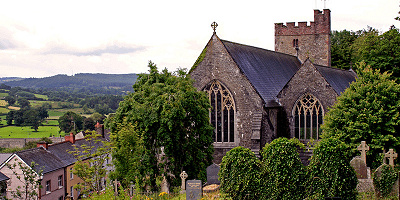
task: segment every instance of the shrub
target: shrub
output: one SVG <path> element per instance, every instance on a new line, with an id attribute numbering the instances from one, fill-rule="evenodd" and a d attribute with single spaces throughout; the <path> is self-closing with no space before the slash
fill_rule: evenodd
<path id="1" fill-rule="evenodd" d="M 381 174 L 379 175 L 377 175 L 378 170 L 377 170 L 374 172 L 373 183 L 376 191 L 379 191 L 382 197 L 388 197 L 390 194 L 393 188 L 393 186 L 398 178 L 398 174 L 396 170 L 392 167 L 390 165 L 384 164 L 381 167 Z"/>
<path id="2" fill-rule="evenodd" d="M 305 169 L 299 157 L 298 148 L 304 148 L 304 145 L 296 139 L 279 138 L 266 145 L 261 153 L 263 158 L 262 162 L 264 166 L 263 172 L 265 179 L 263 187 L 266 191 L 261 194 L 265 195 L 263 199 L 286 199 L 290 200 L 295 199 L 304 199 L 304 193 Z"/>
<path id="3" fill-rule="evenodd" d="M 320 141 L 316 146 L 307 171 L 307 183 L 306 183 L 309 199 L 322 199 L 325 197 L 342 197 L 342 199 L 356 199 L 357 194 L 356 189 L 357 183 L 358 181 L 354 170 L 350 164 L 350 149 L 342 142 L 335 138 L 327 138 Z"/>
<path id="4" fill-rule="evenodd" d="M 245 148 L 240 146 L 232 149 L 223 157 L 219 174 L 219 179 L 221 183 L 220 188 L 222 192 L 230 196 L 233 200 L 252 199 L 257 199 L 260 195 L 260 186 L 262 182 L 261 177 L 261 162 L 250 149 Z"/>

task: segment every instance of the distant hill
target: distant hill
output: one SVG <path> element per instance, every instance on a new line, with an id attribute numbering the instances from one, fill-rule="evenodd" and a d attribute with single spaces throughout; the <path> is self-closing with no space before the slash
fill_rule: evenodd
<path id="1" fill-rule="evenodd" d="M 13 77 L 2 77 L 4 78 L 0 78 L 0 85 L 2 83 L 6 83 L 12 81 L 17 81 L 22 80 L 25 78 Z"/>
<path id="2" fill-rule="evenodd" d="M 138 76 L 137 74 L 101 74 L 81 73 L 73 76 L 63 75 L 57 75 L 49 77 L 41 78 L 28 78 L 24 79 L 20 78 L 1 78 L 0 80 L 5 82 L 0 82 L 13 87 L 33 88 L 36 89 L 41 88 L 71 91 L 87 91 L 116 90 L 123 93 L 129 92 L 133 92 L 132 86 L 135 82 Z M 101 92 L 94 92 L 97 93 L 103 93 Z"/>

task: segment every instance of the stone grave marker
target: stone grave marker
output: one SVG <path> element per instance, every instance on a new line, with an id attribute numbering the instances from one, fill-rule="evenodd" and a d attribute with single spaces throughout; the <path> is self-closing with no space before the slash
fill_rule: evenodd
<path id="1" fill-rule="evenodd" d="M 366 152 L 370 149 L 368 145 L 367 146 L 366 141 L 361 141 L 361 143 L 357 148 L 361 153 L 361 158 L 364 162 L 365 164 L 366 162 Z"/>
<path id="2" fill-rule="evenodd" d="M 394 166 L 394 159 L 396 159 L 398 155 L 397 154 L 397 153 L 392 150 L 394 149 L 388 149 L 390 150 L 386 153 L 385 154 L 385 158 L 389 158 L 389 166 L 390 164 L 393 168 Z"/>
<path id="3" fill-rule="evenodd" d="M 367 167 L 366 163 L 365 163 L 361 157 L 355 156 L 350 162 L 350 164 L 354 169 L 356 173 L 357 177 L 357 179 L 366 179 L 368 178 Z"/>
<path id="4" fill-rule="evenodd" d="M 397 196 L 398 198 L 399 194 L 399 179 L 397 179 L 394 184 L 392 188 L 392 190 L 390 194 L 388 195 L 391 196 Z M 384 165 L 387 165 L 385 164 L 382 165 L 375 170 L 374 175 L 375 176 L 380 177 L 382 173 L 382 169 Z M 378 199 L 380 198 L 382 194 L 381 193 L 380 191 L 375 188 L 375 194 Z M 392 150 L 391 148 L 389 151 Z"/>
<path id="5" fill-rule="evenodd" d="M 208 186 L 210 184 L 218 184 L 219 186 L 220 182 L 218 179 L 218 173 L 220 169 L 220 168 L 217 164 L 213 163 L 213 164 L 208 167 L 207 166 L 206 172 L 207 170 L 207 182 Z"/>
<path id="6" fill-rule="evenodd" d="M 186 200 L 198 200 L 202 198 L 202 184 L 201 180 L 188 180 L 186 183 Z"/>
<path id="7" fill-rule="evenodd" d="M 185 182 L 187 181 L 185 181 L 188 176 L 188 174 L 184 171 L 182 171 L 182 173 L 180 175 L 182 181 L 181 188 L 181 193 L 185 193 L 186 191 L 186 187 Z"/>

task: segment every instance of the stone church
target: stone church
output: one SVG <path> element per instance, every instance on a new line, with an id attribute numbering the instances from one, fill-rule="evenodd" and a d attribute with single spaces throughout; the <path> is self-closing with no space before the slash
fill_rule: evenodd
<path id="1" fill-rule="evenodd" d="M 214 163 L 219 164 L 226 152 L 237 146 L 247 147 L 257 154 L 266 144 L 279 137 L 297 138 L 305 143 L 311 139 L 318 139 L 321 133 L 320 126 L 323 122 L 323 116 L 334 103 L 336 99 L 349 85 L 357 77 L 353 70 L 343 70 L 330 67 L 330 35 L 331 31 L 330 20 L 330 10 L 326 9 L 322 11 L 314 9 L 314 20 L 308 26 L 307 22 L 289 23 L 275 23 L 275 51 L 260 48 L 220 39 L 215 32 L 216 23 L 213 23 L 214 33 L 190 71 L 191 77 L 195 80 L 194 84 L 199 90 L 207 92 L 211 103 L 210 116 L 210 122 L 215 127 L 214 136 Z"/>

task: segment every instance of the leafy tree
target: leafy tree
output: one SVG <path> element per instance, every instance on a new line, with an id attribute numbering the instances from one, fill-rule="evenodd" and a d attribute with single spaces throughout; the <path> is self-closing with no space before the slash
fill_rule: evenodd
<path id="1" fill-rule="evenodd" d="M 180 184 L 179 174 L 184 170 L 190 171 L 189 178 L 195 178 L 205 180 L 206 176 L 206 167 L 211 164 L 213 151 L 212 140 L 213 129 L 209 122 L 209 101 L 205 94 L 196 90 L 192 84 L 192 80 L 182 69 L 173 74 L 164 69 L 160 74 L 155 64 L 149 62 L 150 73 L 140 75 L 137 81 L 133 86 L 135 92 L 128 95 L 121 103 L 116 113 L 107 125 L 112 129 L 113 135 L 113 141 L 118 149 L 125 140 L 131 148 L 129 152 L 125 152 L 115 151 L 116 159 L 125 159 L 129 156 L 137 156 L 136 151 L 144 150 L 145 154 L 139 157 L 147 163 L 151 163 L 138 178 L 139 182 L 149 179 L 149 185 L 153 191 L 156 187 L 156 179 L 161 178 L 163 174 L 171 184 L 176 186 Z M 137 123 L 137 136 L 118 135 L 124 125 Z M 117 177 L 120 179 L 129 179 L 125 173 L 128 169 L 117 168 Z M 139 149 L 134 149 L 139 146 L 130 139 L 135 137 L 139 139 L 143 142 Z M 131 179 L 129 181 L 136 181 Z"/>
<path id="2" fill-rule="evenodd" d="M 58 119 L 60 130 L 60 131 L 64 131 L 66 133 L 73 131 L 76 132 L 82 129 L 83 127 L 83 117 L 71 111 L 68 111 L 62 116 Z"/>
<path id="3" fill-rule="evenodd" d="M 260 199 L 285 199 L 289 200 L 300 199 L 304 199 L 305 190 L 304 184 L 306 171 L 299 157 L 298 148 L 304 148 L 304 144 L 296 139 L 279 138 L 274 140 L 270 144 L 266 144 L 261 153 L 262 157 L 263 169 L 264 170 L 263 175 L 265 178 L 264 184 L 265 192 L 263 192 L 264 198 Z M 240 159 L 238 159 L 239 163 Z"/>
<path id="4" fill-rule="evenodd" d="M 83 120 L 83 130 L 93 130 L 95 129 L 95 125 L 96 125 L 95 121 L 91 118 L 90 117 L 88 118 L 85 117 Z"/>
<path id="5" fill-rule="evenodd" d="M 101 185 L 107 174 L 106 167 L 110 165 L 107 161 L 109 160 L 112 146 L 110 142 L 107 141 L 95 132 L 91 132 L 90 134 L 85 137 L 86 143 L 81 145 L 74 144 L 74 150 L 69 152 L 78 160 L 74 164 L 73 173 L 83 180 L 83 184 L 78 184 L 74 186 L 75 189 L 80 190 L 82 194 L 88 194 L 92 192 L 96 192 L 97 193 L 103 189 Z"/>
<path id="6" fill-rule="evenodd" d="M 355 60 L 353 55 L 354 53 L 354 47 L 352 46 L 354 42 L 358 37 L 360 32 L 356 32 L 344 30 L 342 31 L 332 31 L 331 36 L 331 54 L 332 66 L 338 68 L 345 69 L 349 69 L 351 63 L 355 63 Z"/>
<path id="7" fill-rule="evenodd" d="M 391 79 L 390 74 L 386 72 L 382 74 L 377 70 L 371 69 L 370 65 L 365 67 L 365 63 L 361 63 L 358 68 L 358 77 L 337 99 L 337 101 L 325 116 L 324 121 L 322 138 L 336 137 L 347 144 L 353 151 L 353 156 L 357 154 L 356 148 L 364 139 L 371 148 L 367 153 L 367 164 L 373 168 L 377 168 L 381 163 L 382 158 L 380 155 L 383 149 L 393 148 L 400 153 L 400 143 L 399 139 L 400 127 L 400 85 Z"/>
<path id="8" fill-rule="evenodd" d="M 16 101 L 14 97 L 10 96 L 6 96 L 4 100 L 8 103 L 9 107 L 10 106 L 14 105 Z"/>
<path id="9" fill-rule="evenodd" d="M 357 196 L 356 188 L 358 181 L 354 170 L 350 163 L 350 150 L 346 144 L 335 137 L 323 139 L 316 145 L 310 163 L 308 167 L 307 175 L 308 179 L 306 183 L 307 187 L 306 191 L 308 194 L 309 199 L 323 199 L 326 197 L 341 197 L 344 199 L 355 200 Z"/>
<path id="10" fill-rule="evenodd" d="M 389 31 L 379 34 L 377 30 L 373 29 L 360 35 L 355 41 L 353 45 L 355 57 L 357 62 L 364 61 L 367 65 L 371 65 L 373 69 L 380 69 L 381 72 L 389 72 L 393 73 L 393 77 L 400 78 L 400 33 L 398 29 L 392 26 Z"/>
<path id="11" fill-rule="evenodd" d="M 43 169 L 40 169 L 37 171 L 34 170 L 37 169 L 37 165 L 39 165 L 34 162 L 31 162 L 29 166 L 28 166 L 24 163 L 15 159 L 13 164 L 8 164 L 7 162 L 6 166 L 11 170 L 18 180 L 22 183 L 22 187 L 18 186 L 14 191 L 11 191 L 13 197 L 15 198 L 28 200 L 32 200 L 37 199 L 38 194 L 38 190 L 42 187 L 41 182 L 42 181 L 38 178 L 42 176 Z M 22 171 L 22 174 L 17 172 Z"/>
<path id="12" fill-rule="evenodd" d="M 38 110 L 36 109 L 30 109 L 23 112 L 23 125 L 26 126 L 31 126 L 31 128 L 35 130 L 36 133 L 38 128 L 41 124 L 42 126 L 43 119 L 40 115 Z"/>
<path id="13" fill-rule="evenodd" d="M 93 118 L 93 121 L 97 123 L 98 122 L 101 124 L 103 124 L 105 119 L 105 116 L 99 113 L 93 113 L 90 117 L 92 120 Z"/>
<path id="14" fill-rule="evenodd" d="M 234 148 L 228 152 L 223 158 L 221 163 L 221 167 L 219 173 L 219 179 L 221 183 L 221 192 L 225 193 L 234 200 L 251 199 L 259 199 L 262 194 L 264 193 L 262 185 L 263 181 L 261 173 L 263 167 L 261 162 L 250 149 L 239 146 Z"/>
<path id="15" fill-rule="evenodd" d="M 25 109 L 30 108 L 30 103 L 27 99 L 23 98 L 18 98 L 18 104 L 20 105 L 21 109 Z"/>

